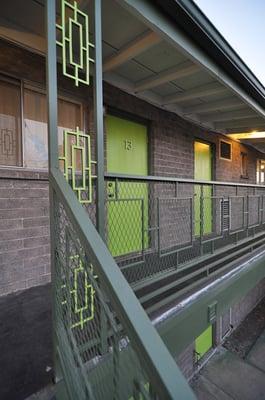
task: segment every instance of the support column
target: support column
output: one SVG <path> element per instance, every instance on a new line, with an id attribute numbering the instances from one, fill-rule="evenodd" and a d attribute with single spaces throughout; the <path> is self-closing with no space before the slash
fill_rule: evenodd
<path id="1" fill-rule="evenodd" d="M 104 171 L 104 141 L 103 118 L 103 96 L 102 73 L 102 44 L 101 21 L 101 0 L 94 0 L 94 18 L 95 40 L 94 38 L 95 46 L 95 64 L 93 85 L 94 89 L 94 128 L 96 135 L 97 163 L 97 194 L 96 198 L 97 218 L 97 228 L 100 235 L 105 242 L 105 194 Z"/>
<path id="2" fill-rule="evenodd" d="M 49 171 L 54 168 L 59 169 L 58 154 L 58 129 L 57 100 L 57 63 L 56 40 L 56 4 L 55 0 L 46 0 L 46 30 L 47 44 L 46 67 L 46 83 L 48 107 L 48 139 L 49 161 Z"/>
<path id="3" fill-rule="evenodd" d="M 46 83 L 47 99 L 48 121 L 48 148 L 49 170 L 49 178 L 53 170 L 59 169 L 58 152 L 57 105 L 57 66 L 56 43 L 56 0 L 46 0 L 46 33 L 47 43 L 46 66 Z M 59 364 L 57 361 L 56 350 L 57 346 L 56 333 L 56 308 L 55 304 L 56 298 L 55 278 L 56 274 L 56 262 L 55 253 L 56 249 L 55 244 L 55 227 L 54 190 L 51 184 L 49 186 L 50 223 L 50 234 L 51 256 L 51 271 L 52 293 L 52 323 L 53 345 L 53 355 L 54 373 L 53 373 L 55 382 L 58 382 L 60 378 L 59 373 Z"/>

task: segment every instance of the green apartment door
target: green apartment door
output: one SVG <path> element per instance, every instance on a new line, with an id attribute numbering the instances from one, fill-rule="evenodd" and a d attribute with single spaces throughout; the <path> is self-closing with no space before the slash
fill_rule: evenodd
<path id="1" fill-rule="evenodd" d="M 213 346 L 213 328 L 211 324 L 206 330 L 201 333 L 195 340 L 195 349 L 197 357 L 197 361 L 199 361 Z"/>
<path id="2" fill-rule="evenodd" d="M 194 204 L 195 210 L 195 235 L 198 236 L 200 235 L 201 227 L 200 225 L 201 221 L 201 212 L 202 214 L 203 227 L 202 228 L 203 234 L 209 234 L 212 230 L 212 211 L 211 186 L 203 186 L 203 198 L 204 196 L 203 204 L 200 203 L 201 190 L 200 186 L 195 186 L 195 200 Z M 212 150 L 211 145 L 200 141 L 194 141 L 194 178 L 197 180 L 203 180 L 207 181 L 212 179 Z"/>
<path id="3" fill-rule="evenodd" d="M 116 185 L 115 181 L 108 183 L 108 246 L 113 256 L 142 251 L 146 247 L 147 241 L 148 203 L 148 189 L 146 183 L 136 182 L 120 182 Z M 145 125 L 114 116 L 109 115 L 106 119 L 107 141 L 107 169 L 109 173 L 127 174 L 134 175 L 148 175 L 148 141 L 147 128 Z"/>

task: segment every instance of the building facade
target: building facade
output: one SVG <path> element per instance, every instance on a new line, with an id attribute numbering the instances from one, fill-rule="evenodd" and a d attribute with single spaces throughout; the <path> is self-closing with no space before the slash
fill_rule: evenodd
<path id="1" fill-rule="evenodd" d="M 264 97 L 265 89 L 260 90 L 240 72 L 228 71 L 220 57 L 206 52 L 207 43 L 200 39 L 205 51 L 203 64 L 197 40 L 186 32 L 181 22 L 169 17 L 173 2 L 126 2 L 125 8 L 117 1 L 104 1 L 102 10 L 103 40 L 103 113 L 102 117 L 104 136 L 104 203 L 101 208 L 105 218 L 105 241 L 110 252 L 170 350 L 186 378 L 190 378 L 200 365 L 264 296 L 264 277 L 258 264 L 259 273 L 247 280 L 244 265 L 262 255 L 264 242 L 264 148 L 260 138 L 244 137 L 242 141 L 237 134 L 263 131 L 265 124 L 265 106 L 259 98 Z M 49 108 L 52 98 L 47 99 L 47 88 L 52 92 L 51 84 L 46 77 L 52 68 L 45 65 L 43 21 L 38 29 L 33 23 L 29 30 L 35 30 L 33 38 L 0 28 L 0 123 L 1 129 L 0 164 L 0 246 L 1 274 L 0 295 L 4 296 L 39 285 L 49 284 L 51 280 L 51 257 L 59 257 L 54 248 L 61 239 L 51 240 L 49 225 L 60 213 L 60 206 L 53 212 L 49 199 L 48 142 Z M 60 72 L 63 58 L 58 57 L 58 130 L 59 166 L 73 188 L 78 187 L 86 157 L 91 161 L 86 170 L 90 188 L 74 189 L 94 225 L 98 227 L 99 148 L 98 123 L 95 119 L 98 104 L 94 89 L 97 78 L 96 65 L 90 85 L 76 85 Z M 180 311 L 174 311 L 179 304 L 185 315 L 186 309 L 183 305 L 195 292 L 203 298 L 203 289 L 213 288 L 213 296 L 203 308 L 202 321 L 186 338 L 180 332 L 176 343 L 169 332 L 165 315 L 169 314 L 178 320 Z M 214 291 L 223 278 L 230 282 L 231 291 L 220 300 Z M 229 274 L 236 269 L 249 283 L 238 287 Z M 30 5 L 38 8 L 39 22 L 45 18 L 44 6 Z M 76 281 L 75 275 L 68 280 L 65 270 L 63 288 Z M 215 69 L 217 56 L 223 75 L 220 79 Z M 151 29 L 158 14 L 162 28 Z M 84 152 L 85 140 L 91 141 L 88 157 Z M 70 244 L 72 263 L 77 256 Z M 118 31 L 112 30 L 118 20 L 120 24 Z M 8 22 L 10 11 L 7 6 L 5 16 Z M 80 144 L 74 140 L 82 132 Z M 61 231 L 68 225 L 66 216 Z M 184 18 L 190 19 L 187 7 Z M 177 18 L 181 18 L 180 1 Z M 61 305 L 68 303 L 63 297 Z M 21 23 L 17 15 L 17 27 Z"/>

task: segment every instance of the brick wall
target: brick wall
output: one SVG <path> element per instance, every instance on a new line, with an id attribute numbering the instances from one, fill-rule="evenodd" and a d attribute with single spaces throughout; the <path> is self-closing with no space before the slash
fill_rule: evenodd
<path id="1" fill-rule="evenodd" d="M 0 270 L 1 274 L 0 285 L 0 296 L 15 291 L 46 283 L 50 280 L 50 258 L 49 235 L 49 206 L 47 174 L 25 171 L 1 169 L 0 172 Z"/>

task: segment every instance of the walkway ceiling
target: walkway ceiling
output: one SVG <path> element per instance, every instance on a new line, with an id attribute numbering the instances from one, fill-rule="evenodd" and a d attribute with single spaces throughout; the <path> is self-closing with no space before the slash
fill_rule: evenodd
<path id="1" fill-rule="evenodd" d="M 102 26 L 103 30 L 103 64 L 104 80 L 129 93 L 161 108 L 175 113 L 213 132 L 219 132 L 224 134 L 245 133 L 256 131 L 265 131 L 265 110 L 247 93 L 227 76 L 225 72 L 194 44 L 188 36 L 163 15 L 159 14 L 158 10 L 152 2 L 145 0 L 103 0 Z M 0 29 L 0 37 L 4 37 L 41 53 L 45 52 L 44 25 L 44 0 L 28 0 L 24 2 L 15 0 L 6 3 L 1 10 Z M 253 136 L 248 139 L 241 139 L 265 152 L 265 138 L 261 135 L 264 142 Z M 91 0 L 78 0 L 79 7 L 88 13 L 91 6 Z"/>

